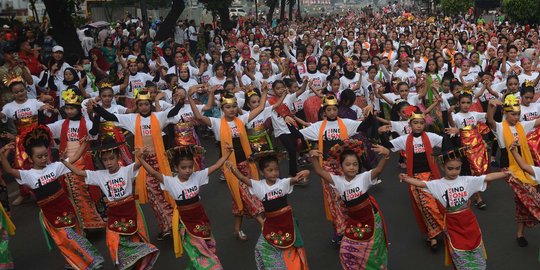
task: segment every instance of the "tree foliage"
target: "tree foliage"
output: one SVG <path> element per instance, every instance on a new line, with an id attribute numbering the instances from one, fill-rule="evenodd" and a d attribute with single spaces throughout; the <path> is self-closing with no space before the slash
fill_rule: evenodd
<path id="1" fill-rule="evenodd" d="M 529 23 L 540 23 L 540 1 L 536 0 L 503 0 L 503 7 L 505 12 L 510 19 L 517 22 L 522 24 Z"/>
<path id="2" fill-rule="evenodd" d="M 450 15 L 458 15 L 459 13 L 466 12 L 469 8 L 473 6 L 473 0 L 441 0 L 441 7 L 444 12 Z"/>

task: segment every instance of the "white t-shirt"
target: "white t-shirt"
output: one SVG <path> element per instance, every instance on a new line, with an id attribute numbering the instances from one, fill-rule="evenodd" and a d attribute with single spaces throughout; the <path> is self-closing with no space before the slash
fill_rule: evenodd
<path id="1" fill-rule="evenodd" d="M 281 135 L 286 134 L 290 134 L 290 131 L 283 117 L 282 117 L 274 110 L 272 110 L 271 113 L 272 124 L 274 131 L 274 137 L 277 138 Z M 296 94 L 289 94 L 283 99 L 283 104 L 287 106 L 292 113 L 294 110 L 294 103 L 296 99 Z"/>
<path id="2" fill-rule="evenodd" d="M 13 101 L 7 104 L 2 108 L 2 113 L 6 116 L 0 120 L 4 123 L 6 123 L 8 119 L 18 120 L 23 119 L 30 118 L 38 115 L 38 110 L 45 104 L 40 101 L 36 99 L 27 99 L 23 104 L 19 104 Z"/>
<path id="3" fill-rule="evenodd" d="M 135 135 L 135 125 L 138 113 L 133 113 L 131 114 L 122 114 L 116 115 L 119 121 L 114 124 L 117 126 L 123 128 L 129 131 Z M 167 115 L 169 111 L 163 111 L 159 112 L 152 112 L 153 115 L 155 115 L 160 125 L 160 130 L 162 130 L 166 125 L 174 123 L 174 117 L 168 118 Z M 141 116 L 140 126 L 141 124 L 141 132 L 143 136 L 151 136 L 151 116 L 145 117 Z"/>
<path id="4" fill-rule="evenodd" d="M 185 123 L 194 121 L 195 117 L 190 105 L 189 104 L 185 104 L 180 110 L 178 114 L 174 116 L 174 122 L 176 123 L 181 122 Z M 205 105 L 196 105 L 196 106 L 200 113 L 202 110 Z"/>
<path id="5" fill-rule="evenodd" d="M 407 97 L 407 102 L 412 106 L 416 106 L 421 103 L 421 100 L 419 98 L 418 94 L 413 93 L 409 93 Z M 390 100 L 394 102 L 397 100 L 401 99 L 402 98 L 398 95 L 393 93 L 387 93 L 383 94 L 385 96 Z M 384 99 L 380 99 L 384 102 L 387 103 Z"/>
<path id="6" fill-rule="evenodd" d="M 506 148 L 503 132 L 503 126 L 501 122 L 496 122 L 496 129 L 494 132 L 498 142 L 500 148 L 502 149 Z M 522 121 L 520 122 L 523 127 L 525 134 L 527 134 L 533 130 L 535 126 L 535 120 L 531 120 L 533 121 Z M 514 140 L 517 141 L 518 139 L 518 135 L 515 126 L 509 126 L 511 131 L 512 132 L 514 136 Z"/>
<path id="7" fill-rule="evenodd" d="M 444 178 L 425 182 L 427 186 L 426 190 L 434 196 L 439 202 L 447 208 L 453 208 L 460 207 L 467 204 L 468 200 L 477 192 L 483 191 L 487 188 L 487 184 L 485 181 L 485 175 L 481 176 L 459 176 L 453 180 L 448 180 Z"/>
<path id="8" fill-rule="evenodd" d="M 532 166 L 531 166 L 533 170 L 535 175 L 532 176 L 536 182 L 538 182 L 540 185 L 540 167 Z"/>
<path id="9" fill-rule="evenodd" d="M 410 88 L 410 92 L 416 92 L 416 75 L 412 69 L 408 69 L 407 71 L 401 70 L 403 69 L 398 69 L 394 74 L 394 78 L 401 78 L 403 82 L 404 81 L 408 82 L 408 84 Z"/>
<path id="10" fill-rule="evenodd" d="M 390 131 L 398 133 L 399 136 L 401 136 L 409 134 L 412 132 L 412 128 L 410 126 L 409 121 L 390 121 L 391 126 L 392 130 Z"/>
<path id="11" fill-rule="evenodd" d="M 80 121 L 69 120 L 69 124 L 67 132 L 67 141 L 70 142 L 78 142 L 79 140 L 79 129 Z M 60 139 L 60 138 L 62 131 L 62 126 L 65 120 L 60 120 L 53 123 L 47 125 L 49 128 L 54 139 Z M 93 124 L 91 120 L 85 118 L 85 120 L 87 132 L 91 130 L 93 125 Z M 95 138 L 92 136 L 88 133 L 89 134 L 82 134 L 88 136 L 90 137 L 88 138 Z"/>
<path id="12" fill-rule="evenodd" d="M 211 122 L 211 126 L 210 127 L 214 133 L 216 141 L 220 141 L 221 119 L 222 118 L 218 118 L 210 117 L 209 118 Z M 231 138 L 237 138 L 239 137 L 239 133 L 238 128 L 236 125 L 235 121 L 229 121 L 231 122 L 227 122 L 230 128 L 231 128 L 232 136 Z M 249 117 L 249 113 L 247 114 L 239 115 L 238 117 L 243 124 L 247 124 Z"/>
<path id="13" fill-rule="evenodd" d="M 242 84 L 245 86 L 252 85 L 260 89 L 261 87 L 260 83 L 262 79 L 262 73 L 256 71 L 254 75 L 255 79 L 256 80 L 253 80 L 248 76 L 244 74 L 241 78 Z"/>
<path id="14" fill-rule="evenodd" d="M 468 126 L 477 126 L 479 122 L 485 123 L 486 121 L 486 113 L 472 112 L 465 113 L 461 112 L 457 112 L 459 113 L 452 113 L 452 116 L 454 121 L 457 128 L 461 129 Z"/>
<path id="15" fill-rule="evenodd" d="M 536 120 L 540 115 L 540 103 L 530 103 L 529 106 L 525 106 L 521 105 L 521 121 L 529 121 Z"/>
<path id="16" fill-rule="evenodd" d="M 323 134 L 322 139 L 325 141 L 329 141 L 340 140 L 340 130 L 337 119 L 334 121 L 327 121 Z M 323 121 L 318 121 L 310 126 L 300 130 L 305 139 L 313 141 L 318 141 L 319 137 L 319 131 Z M 352 136 L 357 133 L 357 129 L 362 122 L 349 119 L 341 119 L 346 127 L 347 129 L 347 133 L 348 137 Z"/>
<path id="17" fill-rule="evenodd" d="M 409 135 L 404 135 L 390 141 L 394 147 L 391 149 L 393 152 L 402 151 L 406 151 L 406 145 L 407 139 Z M 422 136 L 413 137 L 413 154 L 425 153 L 424 145 L 422 141 Z M 442 143 L 443 137 L 436 134 L 430 132 L 426 132 L 432 147 L 441 147 Z"/>
<path id="18" fill-rule="evenodd" d="M 523 72 L 518 76 L 520 86 L 526 81 L 535 81 L 535 80 L 539 74 L 538 72 L 531 72 L 531 75 L 528 75 Z M 540 92 L 540 83 L 535 86 L 535 93 Z"/>
<path id="19" fill-rule="evenodd" d="M 277 179 L 273 185 L 268 185 L 265 180 L 250 180 L 252 185 L 249 189 L 250 193 L 256 196 L 260 201 L 264 202 L 276 199 L 287 195 L 292 193 L 293 189 L 293 185 L 290 184 L 290 178 L 285 178 L 283 179 Z"/>
<path id="20" fill-rule="evenodd" d="M 189 70 L 190 78 L 196 79 L 196 77 L 199 73 L 199 69 L 194 67 L 190 65 L 187 66 Z M 175 65 L 174 65 L 167 70 L 167 74 L 176 74 L 178 78 L 179 78 L 180 78 L 179 73 L 179 68 Z M 179 79 L 177 80 L 181 81 Z"/>
<path id="21" fill-rule="evenodd" d="M 125 95 L 129 98 L 134 98 L 135 92 L 135 91 L 139 92 L 144 90 L 145 88 L 146 82 L 151 81 L 154 79 L 152 76 L 146 73 L 138 72 L 137 74 L 133 76 L 130 73 L 129 78 L 129 82 L 127 87 L 125 90 Z"/>
<path id="22" fill-rule="evenodd" d="M 263 111 L 247 124 L 246 123 L 246 128 L 249 129 L 253 129 L 259 127 L 265 123 L 267 119 L 271 117 L 271 115 L 273 108 L 272 106 L 267 106 Z"/>
<path id="23" fill-rule="evenodd" d="M 161 189 L 168 191 L 172 197 L 176 200 L 185 200 L 192 199 L 199 196 L 200 186 L 208 184 L 209 180 L 208 169 L 204 169 L 204 170 L 193 172 L 186 182 L 182 182 L 178 177 L 167 176 L 163 176 L 164 180 L 162 185 L 161 183 Z"/>
<path id="24" fill-rule="evenodd" d="M 86 170 L 87 177 L 84 182 L 88 185 L 92 185 L 99 186 L 102 191 L 109 201 L 116 201 L 127 197 L 133 194 L 133 186 L 134 178 L 138 175 L 138 170 L 134 170 L 135 162 L 127 166 L 121 168 L 115 173 L 111 174 L 106 170 L 102 170 L 96 171 Z"/>
<path id="25" fill-rule="evenodd" d="M 344 176 L 340 176 L 331 174 L 332 179 L 334 183 L 333 185 L 336 189 L 341 197 L 343 201 L 351 201 L 359 197 L 364 194 L 368 191 L 370 187 L 378 183 L 377 179 L 372 179 L 371 170 L 357 175 L 351 181 L 347 181 Z"/>
<path id="26" fill-rule="evenodd" d="M 37 169 L 23 170 L 19 170 L 20 175 L 22 179 L 15 179 L 19 184 L 28 186 L 32 189 L 37 189 L 45 185 L 55 181 L 57 178 L 67 173 L 71 172 L 65 165 L 60 162 L 55 162 L 48 165 L 43 169 L 39 170 Z"/>

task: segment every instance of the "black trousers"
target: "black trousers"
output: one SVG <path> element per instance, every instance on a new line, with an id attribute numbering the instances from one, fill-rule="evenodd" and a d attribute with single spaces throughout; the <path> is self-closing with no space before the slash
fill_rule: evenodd
<path id="1" fill-rule="evenodd" d="M 298 171 L 297 162 L 297 152 L 296 148 L 297 144 L 297 139 L 298 139 L 297 135 L 289 134 L 283 134 L 278 137 L 281 142 L 283 146 L 286 150 L 288 155 L 289 163 L 289 174 L 291 177 L 296 175 Z"/>

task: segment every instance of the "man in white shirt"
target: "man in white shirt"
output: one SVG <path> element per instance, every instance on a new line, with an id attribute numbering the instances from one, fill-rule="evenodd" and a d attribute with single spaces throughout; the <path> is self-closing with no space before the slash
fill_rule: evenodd
<path id="1" fill-rule="evenodd" d="M 190 20 L 189 22 L 189 26 L 187 31 L 189 40 L 190 50 L 192 57 L 194 57 L 196 52 L 197 47 L 198 35 L 197 30 L 195 26 L 195 22 L 194 20 Z"/>

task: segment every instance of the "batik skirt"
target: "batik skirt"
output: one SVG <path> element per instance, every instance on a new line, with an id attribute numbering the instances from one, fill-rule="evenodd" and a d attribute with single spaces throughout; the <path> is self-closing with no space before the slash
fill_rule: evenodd
<path id="1" fill-rule="evenodd" d="M 518 178 L 511 176 L 507 181 L 514 192 L 514 197 L 516 213 L 516 223 L 524 223 L 526 227 L 533 227 L 540 222 L 540 186 L 538 185 L 535 186 L 523 183 Z"/>
<path id="2" fill-rule="evenodd" d="M 14 269 L 14 265 L 12 257 L 10 253 L 8 243 L 9 239 L 9 235 L 14 235 L 14 226 L 1 204 L 0 205 L 0 263 L 0 270 Z"/>
<path id="3" fill-rule="evenodd" d="M 160 182 L 151 175 L 152 174 L 147 173 L 146 178 L 146 187 L 149 201 L 151 205 L 153 212 L 157 219 L 159 227 L 161 232 L 166 232 L 171 231 L 172 227 L 172 223 L 173 207 L 166 199 L 164 191 L 161 189 Z M 156 171 L 160 171 L 158 162 L 155 154 L 151 154 L 146 157 L 145 161 Z"/>
<path id="4" fill-rule="evenodd" d="M 409 188 L 413 210 L 418 224 L 422 232 L 427 234 L 428 238 L 433 238 L 437 236 L 442 232 L 444 227 L 443 216 L 438 206 L 436 199 L 422 188 L 410 185 Z M 415 174 L 414 177 L 423 181 L 432 181 L 430 172 L 421 173 Z"/>
<path id="5" fill-rule="evenodd" d="M 243 210 L 239 210 L 239 209 L 234 200 L 232 200 L 232 214 L 236 216 L 241 216 L 245 215 L 247 216 L 254 217 L 263 213 L 264 209 L 261 201 L 249 192 L 249 188 L 242 182 L 239 182 L 240 194 L 243 206 Z M 248 161 L 244 161 L 237 164 L 237 169 L 244 175 L 250 178 L 251 174 L 249 168 Z"/>
<path id="6" fill-rule="evenodd" d="M 456 270 L 481 270 L 487 268 L 485 250 L 479 225 L 471 209 L 469 207 L 452 212 L 448 212 L 445 219 L 446 225 L 445 233 L 446 253 L 446 265 L 449 266 L 451 262 Z"/>
<path id="7" fill-rule="evenodd" d="M 346 209 L 344 204 L 336 189 L 329 184 L 324 180 L 322 181 L 323 189 L 323 194 L 326 216 L 328 220 L 332 221 L 337 234 L 343 235 L 346 227 L 346 222 L 344 213 L 346 213 Z M 334 174 L 340 175 L 339 165 L 328 161 L 323 161 L 323 169 L 328 172 Z"/>

